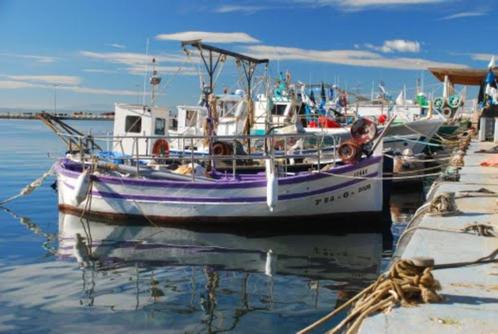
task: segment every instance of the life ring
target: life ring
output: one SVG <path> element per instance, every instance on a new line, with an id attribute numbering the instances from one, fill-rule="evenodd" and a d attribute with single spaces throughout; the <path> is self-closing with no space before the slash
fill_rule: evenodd
<path id="1" fill-rule="evenodd" d="M 360 160 L 362 152 L 361 147 L 362 146 L 353 141 L 346 141 L 341 144 L 338 148 L 338 154 L 340 158 L 343 162 L 347 164 L 351 163 L 355 163 Z"/>
<path id="2" fill-rule="evenodd" d="M 155 157 L 165 157 L 169 156 L 170 150 L 168 142 L 164 139 L 158 139 L 154 142 L 152 150 L 152 155 Z"/>
<path id="3" fill-rule="evenodd" d="M 213 142 L 212 151 L 213 155 L 224 156 L 232 155 L 233 154 L 233 150 L 232 145 L 231 145 L 228 143 L 219 141 L 214 143 Z"/>
<path id="4" fill-rule="evenodd" d="M 434 99 L 433 104 L 435 109 L 438 110 L 442 110 L 444 106 L 446 103 L 445 98 L 441 97 L 438 97 Z"/>
<path id="5" fill-rule="evenodd" d="M 450 108 L 455 109 L 459 107 L 460 107 L 462 101 L 460 96 L 458 95 L 453 95 L 448 98 L 448 104 Z"/>
<path id="6" fill-rule="evenodd" d="M 445 117 L 447 118 L 451 117 L 452 113 L 453 112 L 451 108 L 447 107 L 445 107 L 441 110 L 441 114 Z"/>
<path id="7" fill-rule="evenodd" d="M 377 132 L 377 128 L 375 124 L 372 120 L 365 118 L 360 118 L 352 124 L 350 132 L 353 139 L 359 145 L 368 143 L 375 139 Z"/>

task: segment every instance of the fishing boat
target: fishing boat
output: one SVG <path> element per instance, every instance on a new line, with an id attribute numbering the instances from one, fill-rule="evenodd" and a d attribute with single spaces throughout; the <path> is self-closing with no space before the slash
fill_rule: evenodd
<path id="1" fill-rule="evenodd" d="M 324 221 L 331 222 L 330 218 L 359 217 L 375 220 L 381 215 L 383 206 L 382 173 L 382 146 L 380 134 L 370 123 L 359 122 L 347 142 L 332 138 L 331 145 L 327 143 L 323 134 L 303 133 L 277 133 L 270 128 L 264 135 L 250 135 L 251 111 L 244 112 L 242 134 L 221 135 L 215 132 L 216 111 L 212 80 L 217 61 L 205 61 L 204 50 L 208 59 L 229 55 L 245 68 L 248 89 L 243 100 L 251 110 L 251 80 L 256 65 L 268 62 L 206 45 L 198 41 L 182 42 L 198 49 L 210 76 L 210 85 L 203 90 L 207 117 L 202 135 L 167 130 L 167 111 L 158 107 L 117 105 L 114 134 L 83 136 L 79 133 L 67 133 L 65 137 L 69 145 L 68 154 L 54 165 L 58 181 L 59 207 L 62 211 L 91 217 L 130 221 L 143 220 L 157 224 L 259 222 L 285 223 L 294 220 Z M 121 147 L 122 155 L 118 161 L 114 155 L 102 154 L 100 147 Z M 314 148 L 309 150 L 296 149 L 310 142 Z M 176 147 L 181 154 L 171 154 L 171 147 Z M 199 124 L 193 124 L 194 131 L 199 130 Z"/>
<path id="2" fill-rule="evenodd" d="M 419 96 L 418 102 L 408 105 L 404 102 L 399 101 L 394 105 L 384 98 L 371 101 L 356 94 L 357 103 L 350 105 L 347 98 L 350 94 L 335 85 L 317 84 L 309 86 L 310 94 L 306 90 L 306 85 L 302 83 L 294 84 L 290 82 L 290 75 L 286 74 L 285 79 L 282 74 L 278 85 L 271 96 L 259 95 L 255 103 L 256 108 L 255 113 L 257 120 L 271 119 L 272 124 L 293 128 L 310 133 L 323 133 L 340 137 L 344 140 L 349 139 L 349 127 L 358 117 L 368 117 L 376 122 L 380 130 L 389 119 L 396 118 L 390 125 L 385 134 L 384 141 L 384 147 L 385 151 L 400 152 L 408 149 L 415 154 L 422 153 L 429 141 L 437 132 L 446 119 L 438 113 L 432 113 L 431 108 L 425 107 L 426 102 L 423 96 Z M 254 133 L 264 133 L 264 122 L 256 122 Z M 315 97 L 313 92 L 314 88 L 320 88 L 319 101 Z M 271 111 L 271 117 L 266 117 L 267 109 Z M 335 94 L 340 96 L 334 99 Z M 326 89 L 330 91 L 326 95 Z"/>
<path id="3" fill-rule="evenodd" d="M 55 164 L 58 182 L 59 206 L 62 211 L 97 217 L 124 220 L 144 219 L 156 223 L 201 223 L 273 221 L 271 222 L 308 219 L 312 221 L 327 220 L 334 216 L 339 217 L 366 216 L 380 214 L 382 210 L 382 182 L 378 177 L 382 175 L 382 146 L 378 145 L 375 151 L 360 157 L 361 151 L 353 153 L 357 157 L 351 161 L 351 152 L 342 153 L 344 161 L 340 159 L 340 152 L 323 152 L 319 150 L 308 154 L 289 154 L 272 151 L 262 154 L 254 149 L 254 153 L 242 155 L 209 155 L 205 157 L 194 156 L 191 149 L 191 160 L 166 162 L 160 164 L 161 157 L 136 151 L 136 157 L 127 164 L 113 164 L 92 153 L 90 147 L 81 148 L 81 153 L 69 154 Z M 254 136 L 233 138 L 225 137 L 214 137 L 209 140 L 230 142 L 236 140 L 257 142 L 258 140 L 275 142 L 296 141 L 302 138 L 295 135 L 273 135 L 269 137 Z M 293 158 L 313 160 L 314 169 L 300 172 L 286 172 L 286 164 Z M 253 173 L 239 173 L 236 168 L 241 162 L 258 167 Z M 218 160 L 233 167 L 231 173 L 215 171 Z M 161 140 L 173 141 L 176 139 L 163 136 L 152 138 L 135 137 L 135 144 L 140 140 L 156 141 Z M 93 136 L 92 141 L 105 141 L 110 139 Z M 195 140 L 200 138 L 183 136 L 184 140 Z M 141 160 L 149 161 L 148 165 L 140 164 Z M 77 142 L 88 142 L 80 137 Z"/>

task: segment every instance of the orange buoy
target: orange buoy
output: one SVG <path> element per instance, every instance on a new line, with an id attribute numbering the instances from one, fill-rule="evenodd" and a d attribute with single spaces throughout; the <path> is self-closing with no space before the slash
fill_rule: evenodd
<path id="1" fill-rule="evenodd" d="M 380 124 L 384 124 L 386 122 L 387 118 L 387 116 L 383 114 L 379 115 L 377 119 L 379 123 Z"/>
<path id="2" fill-rule="evenodd" d="M 362 152 L 361 147 L 362 146 L 353 141 L 346 141 L 341 144 L 338 149 L 338 154 L 341 160 L 345 163 L 354 163 L 358 161 L 361 157 Z"/>
<path id="3" fill-rule="evenodd" d="M 155 157 L 165 157 L 169 156 L 170 151 L 168 142 L 164 139 L 158 139 L 154 142 L 152 150 L 152 155 Z"/>
<path id="4" fill-rule="evenodd" d="M 321 128 L 339 128 L 341 127 L 339 123 L 332 119 L 323 115 L 322 115 L 318 117 L 318 122 Z"/>
<path id="5" fill-rule="evenodd" d="M 377 132 L 377 128 L 375 124 L 372 120 L 365 118 L 360 118 L 354 122 L 351 127 L 351 135 L 354 141 L 358 144 L 367 144 L 375 139 Z"/>
<path id="6" fill-rule="evenodd" d="M 224 156 L 231 155 L 233 152 L 232 146 L 229 144 L 225 142 L 218 141 L 214 143 L 213 142 L 212 151 L 213 155 L 219 155 Z"/>
<path id="7" fill-rule="evenodd" d="M 308 125 L 309 128 L 317 128 L 318 126 L 316 122 L 312 120 L 312 121 L 309 122 Z"/>

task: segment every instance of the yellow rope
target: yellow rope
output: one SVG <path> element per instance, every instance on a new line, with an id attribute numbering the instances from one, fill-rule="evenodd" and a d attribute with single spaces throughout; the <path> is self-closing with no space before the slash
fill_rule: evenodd
<path id="1" fill-rule="evenodd" d="M 303 334 L 308 333 L 332 318 L 348 306 L 354 303 L 350 312 L 347 317 L 327 333 L 334 334 L 347 329 L 346 333 L 351 334 L 356 333 L 363 320 L 367 317 L 378 312 L 389 311 L 394 307 L 399 305 L 404 306 L 412 306 L 422 303 L 431 303 L 438 302 L 442 299 L 437 292 L 440 288 L 439 282 L 435 280 L 431 272 L 433 264 L 425 265 L 420 265 L 411 260 L 397 260 L 388 272 L 381 276 L 373 283 L 359 293 L 348 302 L 311 325 L 298 332 L 298 334 Z"/>

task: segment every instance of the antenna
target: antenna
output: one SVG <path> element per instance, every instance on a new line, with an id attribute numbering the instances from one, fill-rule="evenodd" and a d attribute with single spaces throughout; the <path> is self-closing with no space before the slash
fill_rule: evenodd
<path id="1" fill-rule="evenodd" d="M 142 105 L 145 106 L 146 86 L 147 77 L 148 67 L 148 62 L 146 61 L 145 65 L 145 69 L 143 85 L 143 92 Z M 147 38 L 146 41 L 146 58 L 148 58 L 149 48 L 149 38 Z"/>
<path id="2" fill-rule="evenodd" d="M 424 73 L 422 70 L 421 75 L 421 82 L 420 89 L 423 94 L 424 92 Z"/>
<path id="3" fill-rule="evenodd" d="M 152 106 L 156 106 L 156 100 L 157 96 L 156 95 L 157 86 L 161 83 L 161 77 L 157 75 L 156 66 L 156 61 L 154 57 L 152 60 L 152 64 L 153 68 L 152 75 L 150 79 L 150 83 L 152 86 L 151 104 Z"/>

